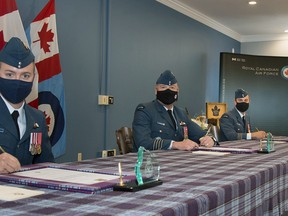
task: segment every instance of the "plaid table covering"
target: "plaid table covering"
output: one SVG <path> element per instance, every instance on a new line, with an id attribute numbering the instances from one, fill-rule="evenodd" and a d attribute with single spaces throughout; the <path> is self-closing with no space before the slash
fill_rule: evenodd
<path id="1" fill-rule="evenodd" d="M 233 154 L 221 156 L 193 154 L 192 152 L 172 150 L 154 152 L 161 166 L 161 175 L 162 185 L 137 192 L 122 192 L 110 191 L 99 194 L 87 194 L 28 187 L 20 185 L 11 185 L 14 186 L 45 191 L 45 194 L 30 198 L 9 202 L 0 201 L 0 215 L 72 215 L 129 215 L 133 216 L 158 215 L 179 215 L 184 216 L 207 215 L 280 215 L 288 209 L 288 138 L 282 137 L 283 143 L 275 144 L 276 152 L 268 154 Z M 132 174 L 137 158 L 137 153 L 131 153 L 126 155 L 107 158 L 101 158 L 79 162 L 72 162 L 67 164 L 84 169 L 118 171 L 118 162 L 122 160 L 123 173 Z M 221 146 L 252 148 L 258 148 L 259 142 L 255 141 L 235 141 L 222 143 Z"/>

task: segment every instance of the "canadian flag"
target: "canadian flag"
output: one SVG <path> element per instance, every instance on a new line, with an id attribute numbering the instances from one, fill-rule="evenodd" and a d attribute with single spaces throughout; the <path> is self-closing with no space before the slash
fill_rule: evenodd
<path id="1" fill-rule="evenodd" d="M 14 0 L 0 0 L 0 50 L 1 50 L 11 37 L 17 37 L 21 39 L 27 46 L 28 44 L 24 29 L 20 16 L 19 12 L 17 8 L 16 1 Z"/>
<path id="2" fill-rule="evenodd" d="M 62 76 L 60 62 L 60 58 L 58 46 L 56 23 L 55 6 L 55 0 L 50 0 L 47 4 L 32 22 L 26 31 L 28 39 L 32 51 L 35 56 L 35 63 L 38 76 L 38 97 L 29 103 L 31 105 L 43 111 L 46 117 L 46 120 L 54 157 L 58 157 L 65 153 L 66 145 L 65 109 L 63 77 Z"/>

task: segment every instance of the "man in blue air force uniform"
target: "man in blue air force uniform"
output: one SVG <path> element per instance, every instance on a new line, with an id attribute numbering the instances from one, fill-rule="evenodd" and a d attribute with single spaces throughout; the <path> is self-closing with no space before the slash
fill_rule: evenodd
<path id="1" fill-rule="evenodd" d="M 235 92 L 235 98 L 234 103 L 235 107 L 231 110 L 230 111 L 223 114 L 220 119 L 220 136 L 221 141 L 247 139 L 247 140 L 256 139 L 261 139 L 265 138 L 267 132 L 263 131 L 252 132 L 250 121 L 250 118 L 246 112 L 249 108 L 250 98 L 248 94 L 245 90 L 241 89 L 237 89 Z"/>
<path id="2" fill-rule="evenodd" d="M 141 104 L 138 105 L 135 111 L 133 123 L 134 148 L 136 150 L 141 146 L 142 146 L 149 150 L 168 149 L 191 150 L 198 147 L 199 145 L 209 147 L 214 146 L 214 140 L 211 136 L 206 136 L 206 132 L 201 129 L 198 125 L 190 120 L 182 109 L 175 106 L 174 103 L 178 98 L 179 89 L 177 81 L 175 77 L 171 72 L 167 70 L 161 74 L 156 83 L 155 90 L 156 97 L 157 99 L 149 103 Z"/>
<path id="3" fill-rule="evenodd" d="M 23 165 L 45 162 L 54 162 L 54 158 L 51 150 L 51 146 L 48 135 L 47 126 L 44 114 L 40 111 L 26 104 L 24 99 L 28 96 L 32 89 L 32 84 L 35 76 L 34 71 L 35 67 L 34 56 L 28 47 L 24 45 L 20 39 L 14 37 L 9 40 L 1 51 L 0 54 L 0 151 L 0 173 L 10 173 L 19 170 L 22 164 Z"/>

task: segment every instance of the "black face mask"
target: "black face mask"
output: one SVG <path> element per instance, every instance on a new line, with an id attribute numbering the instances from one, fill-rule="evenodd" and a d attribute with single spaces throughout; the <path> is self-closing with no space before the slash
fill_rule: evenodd
<path id="1" fill-rule="evenodd" d="M 22 101 L 29 95 L 32 89 L 33 82 L 27 82 L 19 80 L 13 79 L 8 79 L 0 78 L 0 91 L 3 97 L 10 102 L 14 104 L 20 103 Z"/>
<path id="2" fill-rule="evenodd" d="M 236 107 L 240 112 L 244 112 L 247 111 L 249 107 L 249 103 L 241 102 L 243 103 L 238 103 L 237 102 Z"/>
<path id="3" fill-rule="evenodd" d="M 157 91 L 157 99 L 163 103 L 163 104 L 168 105 L 169 105 L 175 102 L 178 98 L 178 93 L 177 91 L 173 91 L 169 89 L 168 89 L 164 91 Z"/>

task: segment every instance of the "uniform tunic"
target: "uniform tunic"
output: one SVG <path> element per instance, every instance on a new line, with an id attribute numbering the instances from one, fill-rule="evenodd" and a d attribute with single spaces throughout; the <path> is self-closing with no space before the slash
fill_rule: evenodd
<path id="1" fill-rule="evenodd" d="M 44 162 L 54 162 L 54 158 L 51 150 L 51 146 L 48 134 L 46 121 L 43 113 L 40 111 L 26 104 L 23 107 L 25 111 L 26 119 L 26 130 L 22 138 L 19 140 L 16 127 L 7 107 L 5 103 L 1 97 L 0 98 L 0 146 L 8 153 L 16 157 L 19 161 L 21 165 L 25 165 Z M 41 154 L 32 155 L 29 150 L 30 144 L 30 137 L 31 133 L 42 133 Z"/>
<path id="2" fill-rule="evenodd" d="M 248 128 L 251 128 L 250 121 L 250 117 L 249 117 L 246 112 L 245 117 L 246 125 L 244 125 L 243 120 L 240 115 L 236 108 L 235 108 L 230 111 L 223 114 L 220 119 L 220 140 L 223 141 L 227 141 L 245 139 L 247 138 Z"/>
<path id="3" fill-rule="evenodd" d="M 168 113 L 162 104 L 157 100 L 153 101 L 148 103 L 138 105 L 135 111 L 134 116 L 133 124 L 132 124 L 134 140 L 134 150 L 137 150 L 141 146 L 148 150 L 167 149 L 170 147 L 171 141 L 183 141 L 184 137 L 184 131 L 183 126 L 180 126 L 185 124 L 188 128 L 188 138 L 199 144 L 199 139 L 206 134 L 204 130 L 199 126 L 188 118 L 184 111 L 176 106 L 173 107 L 173 112 L 176 122 L 176 130 Z"/>

